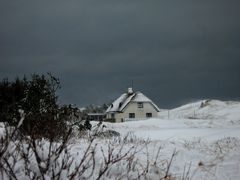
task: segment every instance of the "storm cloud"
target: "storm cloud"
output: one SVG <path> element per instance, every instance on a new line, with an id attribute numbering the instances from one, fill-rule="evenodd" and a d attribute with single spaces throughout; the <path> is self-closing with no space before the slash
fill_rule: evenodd
<path id="1" fill-rule="evenodd" d="M 0 78 L 22 76 L 26 74 L 51 72 L 61 80 L 62 88 L 59 93 L 61 103 L 70 103 L 82 106 L 90 104 L 99 104 L 113 100 L 129 87 L 134 81 L 134 89 L 143 92 L 162 108 L 173 107 L 189 101 L 207 98 L 211 98 L 235 100 L 240 98 L 240 20 L 239 1 L 229 0 L 212 1 L 206 0 L 201 1 L 125 0 L 104 0 L 100 1 L 86 0 L 75 0 L 65 1 L 61 0 L 41 1 L 30 0 L 22 1 L 14 1 L 0 0 Z"/>

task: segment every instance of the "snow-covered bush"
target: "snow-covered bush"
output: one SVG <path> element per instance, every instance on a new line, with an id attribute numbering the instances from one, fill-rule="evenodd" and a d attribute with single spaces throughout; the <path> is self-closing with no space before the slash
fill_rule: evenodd
<path id="1" fill-rule="evenodd" d="M 9 128 L 5 125 L 5 129 L 1 135 L 0 148 L 0 179 L 63 179 L 170 179 L 173 177 L 169 171 L 174 158 L 177 152 L 173 152 L 173 153 L 169 160 L 159 160 L 160 147 L 155 159 L 149 159 L 148 144 L 140 141 L 132 141 L 133 135 L 130 136 L 129 134 L 117 143 L 115 138 L 98 138 L 93 132 L 89 132 L 89 136 L 82 138 L 74 138 L 74 144 L 70 140 L 71 136 L 70 132 L 60 140 L 56 142 L 45 138 L 40 139 L 24 135 L 16 129 L 8 133 Z M 16 139 L 11 138 L 17 133 L 19 133 Z"/>

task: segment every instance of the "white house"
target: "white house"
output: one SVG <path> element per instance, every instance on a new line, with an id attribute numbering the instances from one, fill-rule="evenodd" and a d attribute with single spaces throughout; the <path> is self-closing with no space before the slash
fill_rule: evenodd
<path id="1" fill-rule="evenodd" d="M 157 105 L 153 103 L 150 99 L 140 92 L 134 92 L 132 88 L 128 88 L 128 92 L 123 94 L 111 104 L 106 111 L 106 118 L 112 120 L 116 122 L 122 122 L 126 121 L 144 119 L 153 117 L 157 117 L 159 111 L 160 111 Z"/>

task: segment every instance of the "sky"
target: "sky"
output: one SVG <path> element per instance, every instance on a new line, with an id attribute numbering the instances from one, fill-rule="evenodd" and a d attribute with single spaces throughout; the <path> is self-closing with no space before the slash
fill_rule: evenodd
<path id="1" fill-rule="evenodd" d="M 99 105 L 103 103 L 109 103 L 126 91 L 133 84 L 134 90 L 142 92 L 155 102 L 160 108 L 172 108 L 190 102 L 206 98 L 228 100 L 240 100 L 240 19 L 240 0 L 217 0 L 185 1 L 173 0 L 169 1 L 159 0 L 45 0 L 39 1 L 35 0 L 0 0 L 0 79 L 6 78 L 13 79 L 18 76 L 29 75 L 34 73 L 43 74 L 50 72 L 60 79 L 62 89 L 58 92 L 61 104 L 74 104 L 81 107 L 91 104 Z"/>

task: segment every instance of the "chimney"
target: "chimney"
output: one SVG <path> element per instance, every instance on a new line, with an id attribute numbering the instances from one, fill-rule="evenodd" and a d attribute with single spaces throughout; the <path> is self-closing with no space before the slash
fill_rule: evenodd
<path id="1" fill-rule="evenodd" d="M 133 90 L 132 87 L 129 87 L 128 90 L 128 95 L 132 95 L 133 94 Z"/>

